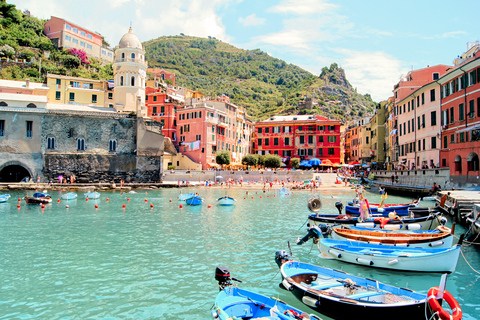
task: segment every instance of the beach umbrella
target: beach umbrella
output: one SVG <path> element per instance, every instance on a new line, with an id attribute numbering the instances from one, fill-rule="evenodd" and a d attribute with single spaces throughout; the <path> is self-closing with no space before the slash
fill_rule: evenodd
<path id="1" fill-rule="evenodd" d="M 314 158 L 310 160 L 309 159 L 308 163 L 313 166 L 317 166 L 321 164 L 323 162 L 320 159 Z"/>
<path id="2" fill-rule="evenodd" d="M 365 167 L 369 167 L 369 165 L 367 164 L 362 164 L 364 165 L 360 165 L 365 168 Z"/>
<path id="3" fill-rule="evenodd" d="M 356 161 L 353 161 L 347 164 L 354 166 L 356 165 L 360 165 L 360 163 Z"/>
<path id="4" fill-rule="evenodd" d="M 304 160 L 300 162 L 299 166 L 304 167 L 312 167 L 312 165 L 308 162 L 310 161 Z"/>
<path id="5" fill-rule="evenodd" d="M 216 179 L 223 179 L 223 177 L 221 176 L 216 176 Z"/>

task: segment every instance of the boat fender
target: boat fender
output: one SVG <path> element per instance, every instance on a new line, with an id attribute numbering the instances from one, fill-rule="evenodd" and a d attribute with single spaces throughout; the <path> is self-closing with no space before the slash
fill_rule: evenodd
<path id="1" fill-rule="evenodd" d="M 422 228 L 420 224 L 407 224 L 407 227 L 406 225 L 407 230 L 421 230 L 421 228 Z"/>
<path id="2" fill-rule="evenodd" d="M 285 279 L 281 282 L 280 286 L 282 288 L 283 285 L 283 289 L 284 289 L 288 291 L 292 291 L 293 290 L 293 286 Z"/>
<path id="3" fill-rule="evenodd" d="M 431 247 L 435 247 L 440 246 L 444 244 L 444 241 L 435 241 L 437 242 L 433 242 L 428 245 Z"/>
<path id="4" fill-rule="evenodd" d="M 356 258 L 356 260 L 358 263 L 372 266 L 374 263 L 373 261 L 361 258 Z"/>
<path id="5" fill-rule="evenodd" d="M 373 228 L 375 227 L 375 223 L 373 222 L 365 222 L 363 223 L 357 223 L 356 226 L 357 227 L 369 228 Z"/>
<path id="6" fill-rule="evenodd" d="M 219 317 L 219 316 L 216 310 L 215 310 L 213 311 L 212 312 L 212 317 L 216 319 Z"/>
<path id="7" fill-rule="evenodd" d="M 458 303 L 451 293 L 445 290 L 443 293 L 443 299 L 449 306 L 452 312 L 452 314 L 443 309 L 436 297 L 439 292 L 439 287 L 432 287 L 428 292 L 427 296 L 428 296 L 427 300 L 431 308 L 435 314 L 438 314 L 439 318 L 443 320 L 458 320 L 462 319 L 462 311 Z"/>
<path id="8" fill-rule="evenodd" d="M 447 222 L 447 218 L 443 217 L 440 219 L 440 221 L 441 225 L 445 225 Z"/>
<path id="9" fill-rule="evenodd" d="M 397 230 L 401 229 L 401 225 L 392 225 L 386 224 L 384 227 L 384 229 L 391 230 Z"/>
<path id="10" fill-rule="evenodd" d="M 398 259 L 394 259 L 389 261 L 388 260 L 388 265 L 393 265 L 399 262 L 399 260 Z"/>
<path id="11" fill-rule="evenodd" d="M 302 298 L 302 302 L 308 306 L 312 307 L 316 307 L 319 306 L 319 301 L 317 299 L 307 296 L 303 296 Z"/>
<path id="12" fill-rule="evenodd" d="M 332 255 L 337 258 L 341 258 L 342 256 L 343 255 L 339 252 L 335 250 L 331 249 L 329 249 L 328 252 Z"/>

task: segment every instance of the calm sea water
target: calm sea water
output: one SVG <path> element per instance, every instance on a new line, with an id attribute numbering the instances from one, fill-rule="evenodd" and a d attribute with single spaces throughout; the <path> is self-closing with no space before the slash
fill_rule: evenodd
<path id="1" fill-rule="evenodd" d="M 274 251 L 287 249 L 287 241 L 291 241 L 294 257 L 303 261 L 343 270 L 347 272 L 426 293 L 430 287 L 438 285 L 441 275 L 389 271 L 345 264 L 318 258 L 318 250 L 309 243 L 299 247 L 294 244 L 297 237 L 305 235 L 304 223 L 309 212 L 305 203 L 313 195 L 306 192 L 295 192 L 291 197 L 273 197 L 274 193 L 231 190 L 228 194 L 238 199 L 235 207 L 218 207 L 215 200 L 225 194 L 224 190 L 196 189 L 206 200 L 203 206 L 178 208 L 177 188 L 122 195 L 118 192 L 104 192 L 98 201 L 85 201 L 80 193 L 78 200 L 57 202 L 60 192 L 52 192 L 55 201 L 44 209 L 22 202 L 19 210 L 15 197 L 23 197 L 25 193 L 13 193 L 8 203 L 0 204 L 0 319 L 208 319 L 218 288 L 214 278 L 214 267 L 221 265 L 228 266 L 233 276 L 245 281 L 240 287 L 278 298 L 307 311 L 306 307 L 289 293 L 278 288 L 280 278 L 274 259 Z M 447 288 L 461 304 L 465 319 L 480 319 L 480 281 L 461 255 L 455 272 L 448 277 Z M 333 203 L 340 200 L 345 203 L 353 198 L 353 192 L 321 192 L 324 212 L 337 213 Z M 467 260 L 475 269 L 480 270 L 480 247 L 470 246 L 462 249 Z M 389 196 L 388 203 L 402 203 L 411 199 Z M 379 195 L 370 194 L 369 202 L 380 202 Z M 457 228 L 456 235 L 460 234 L 463 228 Z"/>

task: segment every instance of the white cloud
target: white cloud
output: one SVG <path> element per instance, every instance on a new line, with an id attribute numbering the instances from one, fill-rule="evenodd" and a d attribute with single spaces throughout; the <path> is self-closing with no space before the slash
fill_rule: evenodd
<path id="1" fill-rule="evenodd" d="M 467 34 L 467 32 L 463 31 L 453 31 L 451 32 L 443 33 L 441 37 L 444 38 L 448 38 L 450 37 L 455 38 L 459 36 L 461 36 Z"/>
<path id="2" fill-rule="evenodd" d="M 394 84 L 398 82 L 399 76 L 409 69 L 403 62 L 381 51 L 373 52 L 366 52 L 352 51 L 344 49 L 339 49 L 338 52 L 342 53 L 347 56 L 338 62 L 346 72 L 347 78 L 352 85 L 357 88 L 360 94 L 370 93 L 372 97 L 375 101 L 380 101 L 388 99 L 392 94 Z"/>
<path id="3" fill-rule="evenodd" d="M 328 3 L 326 0 L 304 0 L 300 1 L 296 0 L 284 0 L 279 4 L 269 9 L 273 12 L 302 15 L 307 15 L 319 13 L 323 13 L 327 12 L 336 7 L 336 5 Z"/>
<path id="4" fill-rule="evenodd" d="M 266 19 L 262 18 L 258 18 L 255 14 L 252 14 L 244 18 L 240 17 L 238 20 L 242 25 L 247 26 L 252 26 L 261 25 L 265 23 Z"/>

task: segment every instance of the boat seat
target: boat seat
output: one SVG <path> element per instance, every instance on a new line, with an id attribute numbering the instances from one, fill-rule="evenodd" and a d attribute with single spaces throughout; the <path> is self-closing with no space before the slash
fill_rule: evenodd
<path id="1" fill-rule="evenodd" d="M 308 285 L 302 282 L 301 284 L 305 286 L 309 287 L 316 290 L 323 290 L 335 287 L 339 287 L 344 285 L 343 284 L 339 282 L 335 281 L 336 282 L 330 282 L 320 283 L 312 282 L 311 285 Z"/>
<path id="2" fill-rule="evenodd" d="M 377 291 L 367 291 L 369 292 L 365 292 L 351 295 L 347 296 L 347 298 L 356 300 L 359 299 L 381 295 L 385 294 L 385 292 Z"/>

